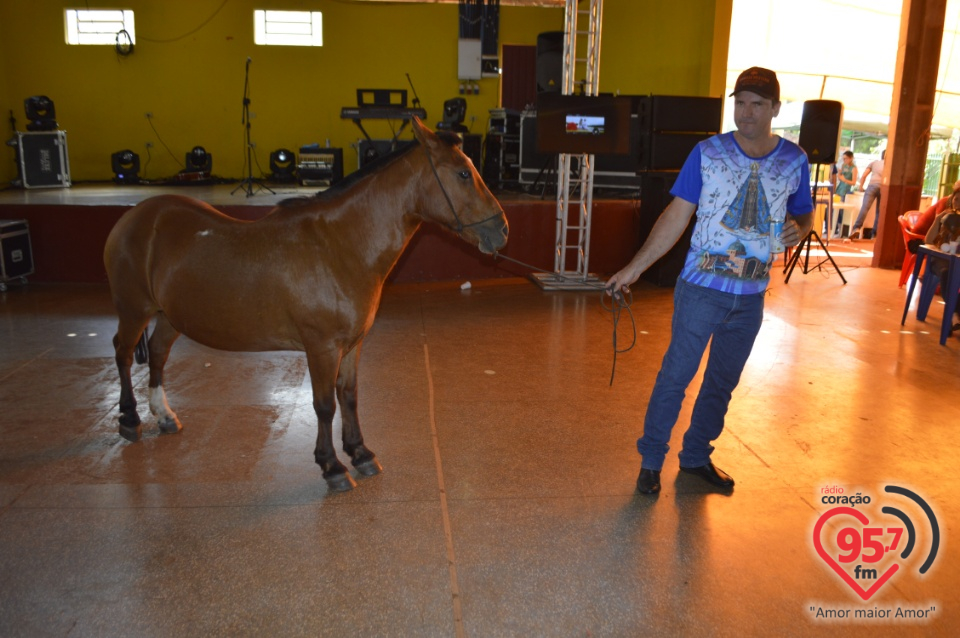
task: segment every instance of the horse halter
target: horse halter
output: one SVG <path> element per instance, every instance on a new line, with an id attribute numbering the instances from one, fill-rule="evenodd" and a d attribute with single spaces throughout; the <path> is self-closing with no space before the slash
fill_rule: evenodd
<path id="1" fill-rule="evenodd" d="M 429 150 L 424 143 L 423 148 L 428 160 L 429 165 L 446 200 L 456 222 L 456 226 L 449 224 L 444 224 L 459 236 L 465 229 L 473 226 L 480 225 L 499 217 L 502 213 L 498 213 L 476 222 L 472 222 L 468 224 L 464 224 L 457 212 L 448 193 L 441 180 Z"/>

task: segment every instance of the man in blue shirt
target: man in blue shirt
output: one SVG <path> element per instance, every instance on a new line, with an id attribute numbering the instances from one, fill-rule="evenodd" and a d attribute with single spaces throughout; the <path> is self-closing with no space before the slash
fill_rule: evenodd
<path id="1" fill-rule="evenodd" d="M 625 289 L 677 242 L 695 213 L 696 220 L 690 248 L 675 289 L 672 336 L 647 408 L 643 435 L 637 442 L 642 461 L 636 489 L 649 495 L 660 491 L 660 473 L 686 389 L 697 372 L 708 342 L 712 344 L 705 373 L 679 457 L 681 470 L 699 476 L 716 487 L 731 489 L 735 481 L 711 462 L 712 443 L 721 434 L 728 405 L 761 326 L 765 291 L 769 282 L 769 272 L 777 253 L 771 251 L 771 229 L 783 228 L 779 236 L 784 246 L 796 246 L 811 228 L 813 211 L 808 158 L 799 146 L 772 134 L 772 119 L 780 113 L 780 86 L 774 71 L 753 66 L 739 76 L 733 94 L 736 131 L 717 135 L 698 144 L 688 157 L 670 193 L 675 197 L 659 217 L 647 240 L 631 261 L 607 281 L 608 293 Z"/>

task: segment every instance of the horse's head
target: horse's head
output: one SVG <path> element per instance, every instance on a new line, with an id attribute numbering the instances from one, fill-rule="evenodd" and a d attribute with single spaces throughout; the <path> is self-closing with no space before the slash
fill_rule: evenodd
<path id="1" fill-rule="evenodd" d="M 413 131 L 424 152 L 429 170 L 422 184 L 422 215 L 450 229 L 463 238 L 476 242 L 481 252 L 491 254 L 501 249 L 507 242 L 508 224 L 500 204 L 490 192 L 470 160 L 461 150 L 458 137 L 451 133 L 436 134 L 425 127 L 418 118 L 413 117 Z"/>

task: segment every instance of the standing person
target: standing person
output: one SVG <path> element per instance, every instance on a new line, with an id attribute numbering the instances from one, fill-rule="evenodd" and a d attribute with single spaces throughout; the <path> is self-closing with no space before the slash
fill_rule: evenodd
<path id="1" fill-rule="evenodd" d="M 860 238 L 862 228 L 866 214 L 875 201 L 875 214 L 873 228 L 874 237 L 878 231 L 880 206 L 881 186 L 884 168 L 885 150 L 881 154 L 881 159 L 873 161 L 868 165 L 860 179 L 859 187 L 864 194 L 860 211 L 849 236 L 851 240 Z M 864 183 L 868 176 L 871 177 L 865 190 Z"/>
<path id="2" fill-rule="evenodd" d="M 856 187 L 858 179 L 858 169 L 854 162 L 854 154 L 849 149 L 842 154 L 842 161 L 838 169 L 837 178 L 836 193 L 839 197 L 842 204 L 845 200 L 846 195 L 854 191 Z M 837 215 L 834 234 L 838 236 L 841 232 L 841 216 Z"/>
<path id="3" fill-rule="evenodd" d="M 720 435 L 731 394 L 738 381 L 761 325 L 765 292 L 775 254 L 771 249 L 771 229 L 783 224 L 779 238 L 785 246 L 795 246 L 810 231 L 812 205 L 808 159 L 800 146 L 772 134 L 772 119 L 780 113 L 780 88 L 775 72 L 754 66 L 740 74 L 733 91 L 736 132 L 720 134 L 699 143 L 688 157 L 670 193 L 675 196 L 658 219 L 647 240 L 630 262 L 606 282 L 608 294 L 628 289 L 644 271 L 675 244 L 696 212 L 696 223 L 689 250 L 675 290 L 671 340 L 646 411 L 643 436 L 636 442 L 642 459 L 636 490 L 650 495 L 660 490 L 660 474 L 686 389 L 696 373 L 708 342 L 712 339 L 708 364 L 679 457 L 681 470 L 698 476 L 715 486 L 730 490 L 735 480 L 711 463 L 712 443 Z"/>

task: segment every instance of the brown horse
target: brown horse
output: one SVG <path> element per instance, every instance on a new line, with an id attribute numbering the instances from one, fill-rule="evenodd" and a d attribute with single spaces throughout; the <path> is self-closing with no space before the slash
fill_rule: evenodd
<path id="1" fill-rule="evenodd" d="M 508 229 L 503 211 L 451 134 L 434 134 L 414 118 L 413 127 L 417 142 L 348 177 L 344 182 L 318 195 L 284 201 L 259 221 L 244 222 L 229 218 L 202 202 L 177 195 L 154 196 L 131 209 L 116 223 L 105 244 L 104 261 L 120 323 L 113 343 L 121 382 L 119 432 L 127 440 L 138 441 L 142 433 L 130 375 L 135 348 L 153 316 L 157 319 L 148 343 L 150 411 L 158 417 L 161 432 L 178 432 L 182 425 L 167 403 L 162 384 L 163 368 L 173 343 L 181 333 L 204 345 L 231 351 L 301 350 L 306 352 L 319 428 L 314 456 L 331 490 L 349 490 L 356 484 L 336 455 L 331 432 L 337 399 L 341 408 L 343 448 L 360 474 L 373 476 L 382 469 L 374 453 L 364 445 L 357 414 L 357 368 L 361 342 L 374 321 L 385 279 L 421 222 L 434 221 L 490 254 L 505 246 Z"/>

